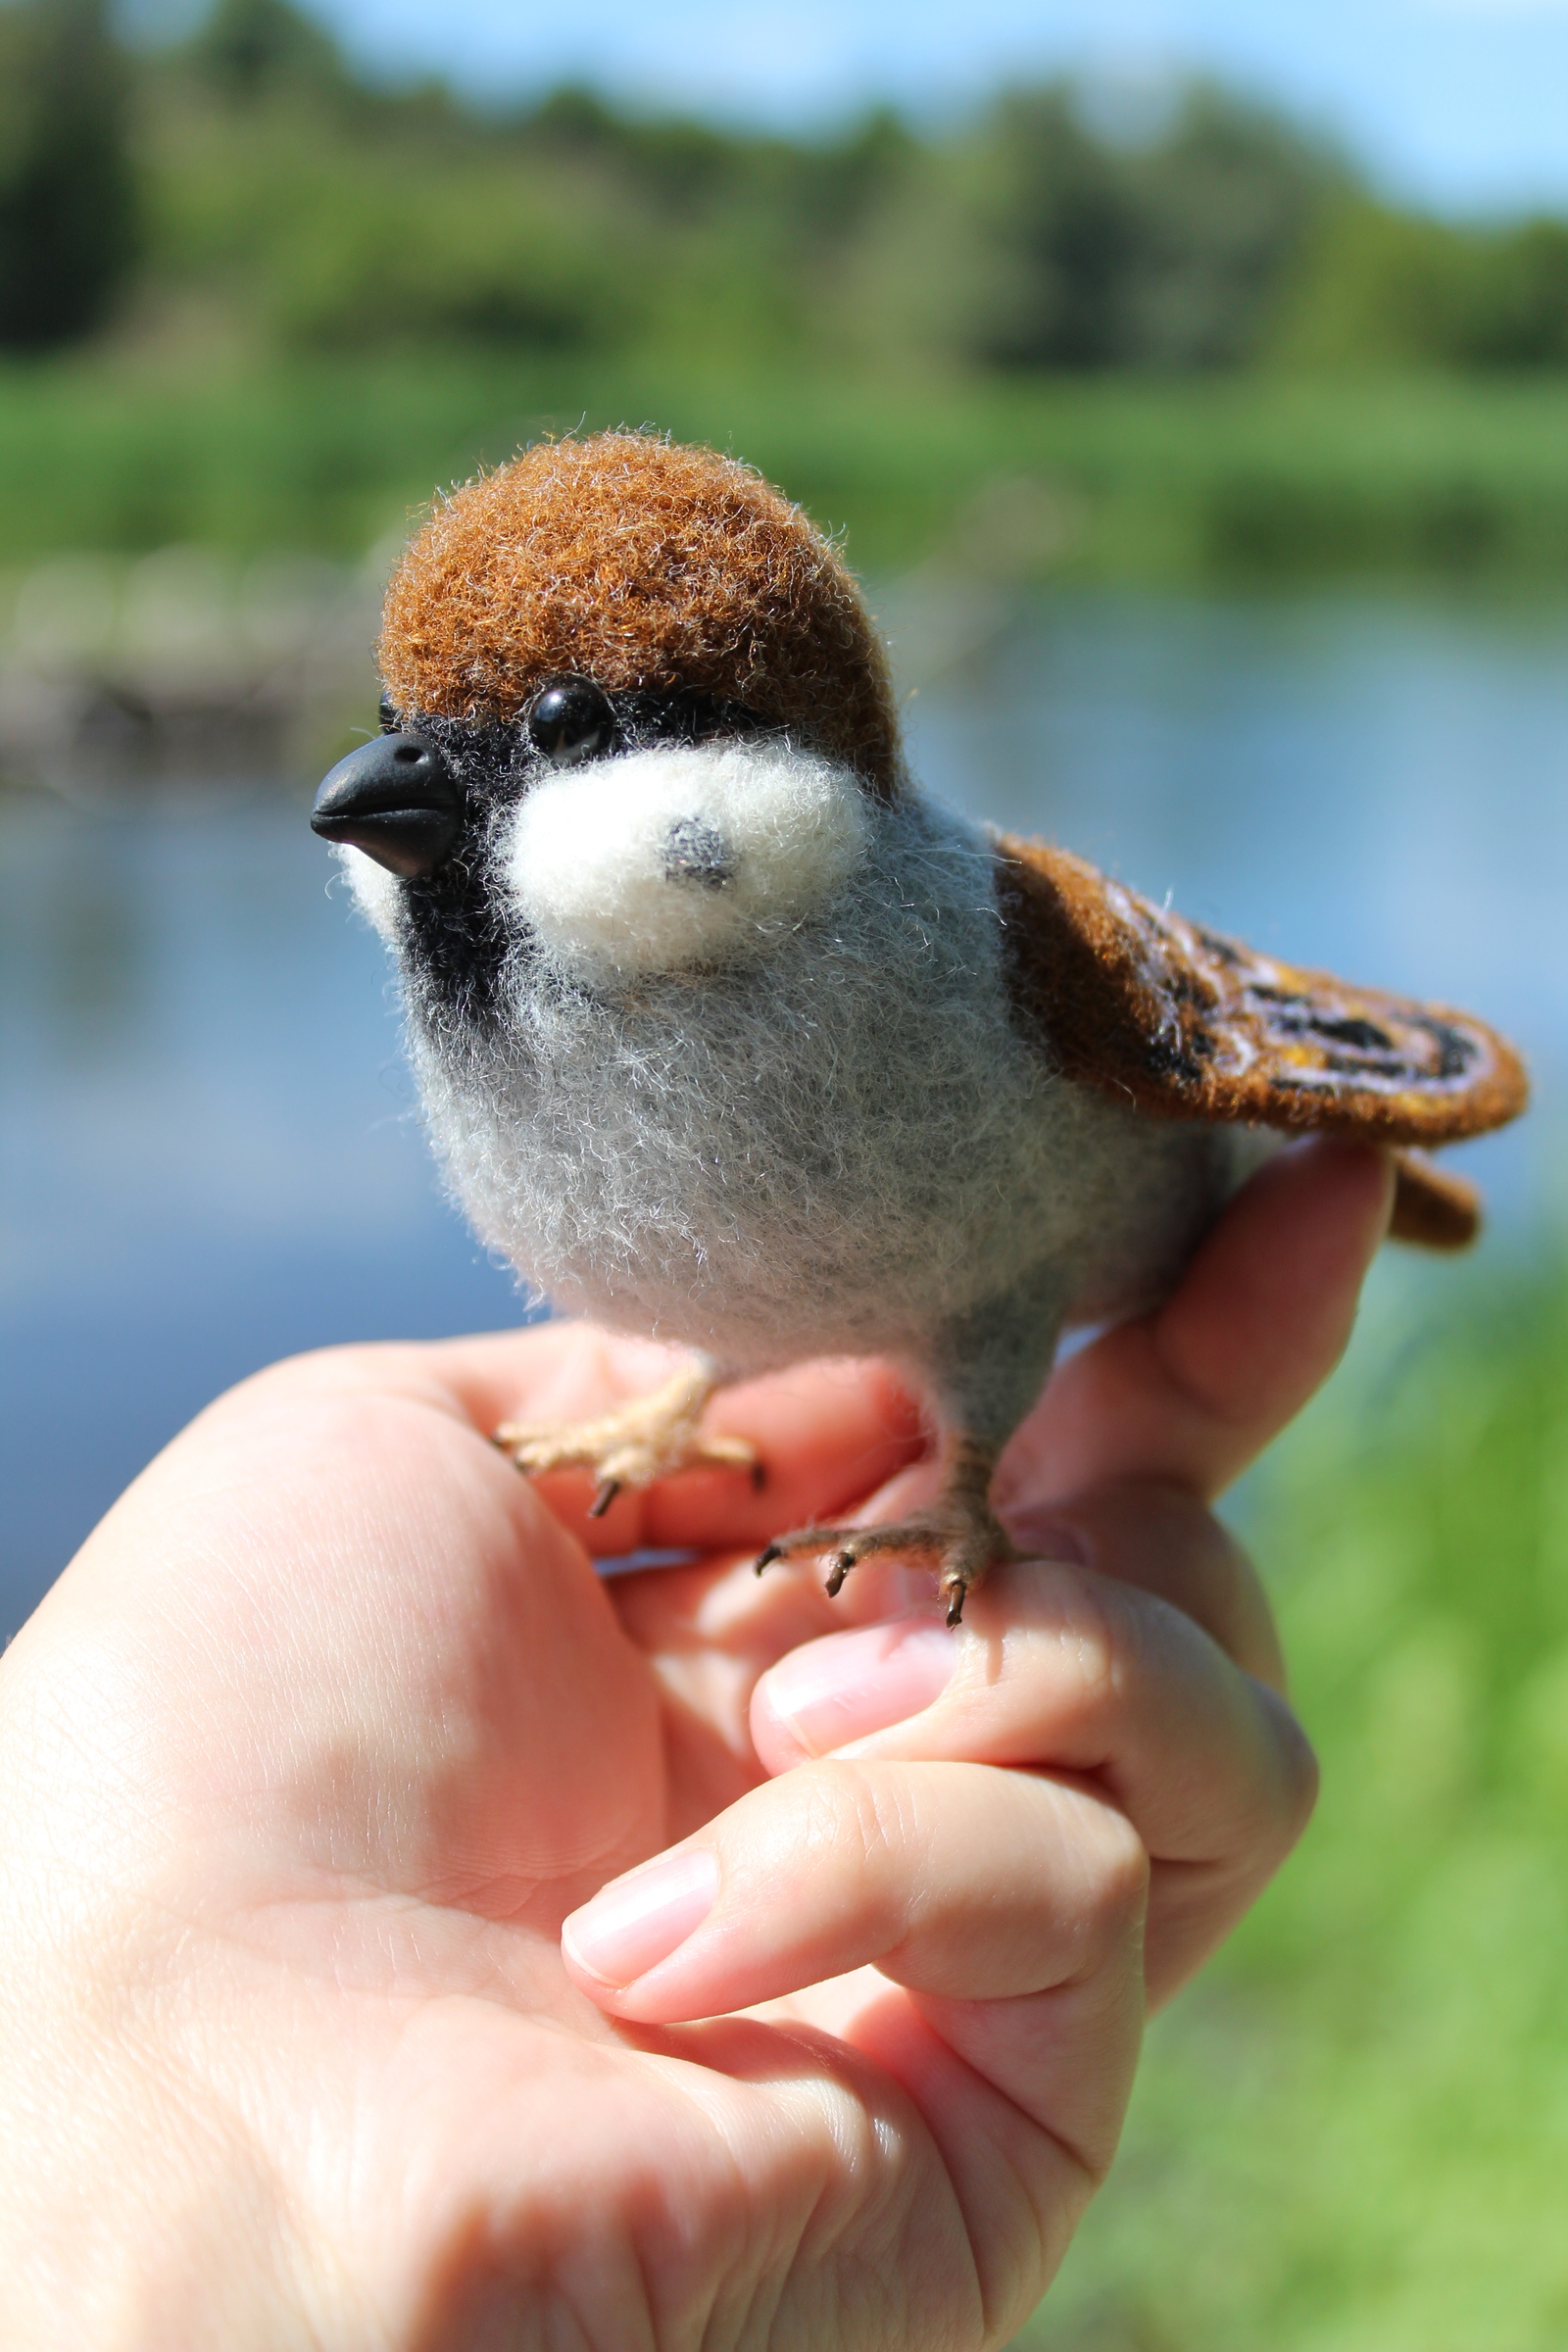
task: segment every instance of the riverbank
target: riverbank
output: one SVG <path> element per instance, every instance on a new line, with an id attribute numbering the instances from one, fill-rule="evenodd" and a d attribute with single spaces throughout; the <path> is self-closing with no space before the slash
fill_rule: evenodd
<path id="1" fill-rule="evenodd" d="M 1568 377 L 1292 380 L 1268 375 L 1161 381 L 1121 376 L 973 381 L 720 375 L 621 363 L 591 366 L 444 354 L 421 360 L 388 356 L 213 372 L 83 360 L 0 368 L 0 569 L 24 567 L 58 549 L 136 554 L 182 542 L 247 555 L 284 547 L 357 562 L 433 493 L 544 432 L 641 422 L 736 451 L 782 483 L 844 541 L 857 568 L 883 575 L 920 565 L 1002 580 L 1072 579 L 1165 585 L 1378 574 L 1568 580 Z"/>

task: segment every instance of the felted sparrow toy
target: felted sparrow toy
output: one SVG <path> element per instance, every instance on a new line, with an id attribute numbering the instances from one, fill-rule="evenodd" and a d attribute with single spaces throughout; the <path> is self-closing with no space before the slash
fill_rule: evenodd
<path id="1" fill-rule="evenodd" d="M 359 902 L 399 958 L 412 1055 L 435 1144 L 475 1229 L 559 1306 L 692 1348 L 692 1366 L 656 1395 L 590 1426 L 497 1433 L 522 1469 L 586 1464 L 600 1481 L 595 1504 L 693 1462 L 750 1463 L 747 1446 L 701 1433 L 700 1412 L 721 1381 L 818 1354 L 885 1354 L 907 1367 L 942 1433 L 946 1480 L 937 1505 L 904 1524 L 781 1532 L 760 1558 L 830 1554 L 832 1591 L 858 1559 L 892 1548 L 935 1553 L 950 1616 L 1008 1542 L 987 1504 L 997 1455 L 1038 1396 L 1065 1326 L 1130 1314 L 1166 1290 L 1227 1197 L 1285 1132 L 1327 1129 L 1402 1151 L 1490 1130 L 1523 1109 L 1527 1081 L 1508 1045 L 1475 1019 L 1287 966 L 1162 911 L 1065 852 L 995 834 L 924 799 L 906 770 L 883 652 L 848 570 L 802 514 L 742 464 L 639 433 L 545 444 L 442 501 L 392 577 L 380 644 L 385 732 L 337 765 L 320 788 L 312 823 L 341 850 Z M 1394 1233 L 1440 1249 L 1462 1246 L 1479 1222 L 1468 1187 L 1401 1157 Z"/>

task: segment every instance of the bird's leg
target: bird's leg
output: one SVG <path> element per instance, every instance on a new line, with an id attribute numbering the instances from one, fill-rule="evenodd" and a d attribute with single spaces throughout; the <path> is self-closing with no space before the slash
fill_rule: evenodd
<path id="1" fill-rule="evenodd" d="M 759 1574 L 775 1561 L 802 1554 L 825 1556 L 828 1562 L 827 1593 L 836 1596 L 852 1567 L 874 1555 L 904 1550 L 936 1555 L 940 1592 L 951 1627 L 959 1623 L 966 1595 L 993 1565 L 1019 1557 L 989 1504 L 989 1488 L 999 1449 L 960 1432 L 949 1446 L 941 1494 L 932 1505 L 901 1521 L 862 1527 L 814 1525 L 778 1537 L 765 1547 L 755 1564 Z"/>
<path id="2" fill-rule="evenodd" d="M 721 1380 L 718 1368 L 707 1354 L 698 1353 L 661 1388 L 591 1421 L 572 1423 L 505 1423 L 495 1433 L 494 1443 L 527 1475 L 566 1467 L 587 1467 L 598 1481 L 589 1516 L 604 1516 L 622 1488 L 644 1488 L 658 1479 L 689 1467 L 712 1465 L 750 1469 L 755 1484 L 760 1484 L 760 1467 L 752 1445 L 738 1438 L 704 1436 L 698 1425 L 703 1411 Z"/>

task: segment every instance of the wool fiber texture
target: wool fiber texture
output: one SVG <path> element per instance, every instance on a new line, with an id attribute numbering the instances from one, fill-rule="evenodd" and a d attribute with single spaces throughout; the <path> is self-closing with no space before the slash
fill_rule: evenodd
<path id="1" fill-rule="evenodd" d="M 1393 1146 L 1443 1144 L 1486 1132 L 1520 1114 L 1529 1097 L 1523 1063 L 1504 1039 L 1473 1016 L 1285 963 L 1157 906 L 1068 853 L 1046 844 L 999 837 L 999 900 L 1009 936 L 1009 980 L 1021 1008 L 1039 1024 L 1065 1070 L 1115 1088 L 1155 1115 L 1253 1121 L 1275 1128 L 1334 1132 Z M 1431 1241 L 1465 1188 L 1411 1161 L 1400 1174 L 1408 1192 L 1426 1189 Z"/>
<path id="2" fill-rule="evenodd" d="M 547 778 L 529 788 L 512 821 L 505 866 L 514 906 L 564 974 L 590 983 L 719 963 L 732 953 L 746 954 L 827 902 L 866 854 L 868 825 L 867 798 L 849 770 L 773 740 L 645 750 Z"/>
<path id="3" fill-rule="evenodd" d="M 455 1194 L 479 1232 L 555 1303 L 612 1326 L 706 1348 L 733 1374 L 830 1353 L 888 1353 L 911 1366 L 942 1412 L 1000 1444 L 1035 1400 L 1064 1321 L 1128 1311 L 1164 1288 L 1259 1147 L 1244 1132 L 1149 1119 L 1060 1075 L 1008 1015 L 990 842 L 974 827 L 908 795 L 891 806 L 867 799 L 868 854 L 809 918 L 760 915 L 721 964 L 591 987 L 572 975 L 512 907 L 495 1017 L 477 1022 L 426 984 L 418 956 L 404 959 L 410 1044 L 434 1140 Z M 513 814 L 499 811 L 489 851 L 499 905 Z"/>
<path id="4" fill-rule="evenodd" d="M 378 656 L 387 696 L 407 725 L 439 715 L 476 727 L 513 724 L 550 677 L 589 676 L 607 690 L 693 691 L 731 701 L 852 767 L 876 793 L 893 794 L 900 778 L 897 717 L 882 646 L 845 564 L 801 512 L 742 463 L 647 434 L 622 432 L 544 443 L 443 499 L 405 554 L 388 588 Z"/>

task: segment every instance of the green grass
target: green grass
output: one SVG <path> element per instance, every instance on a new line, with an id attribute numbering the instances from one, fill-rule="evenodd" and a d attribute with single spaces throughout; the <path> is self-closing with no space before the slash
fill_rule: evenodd
<path id="1" fill-rule="evenodd" d="M 182 376 L 89 361 L 0 368 L 0 564 L 16 565 L 56 548 L 140 549 L 187 540 L 245 550 L 290 545 L 352 558 L 393 530 L 434 490 L 543 430 L 647 421 L 750 457 L 846 537 L 858 567 L 884 572 L 928 560 L 988 572 L 1173 582 L 1262 573 L 1432 572 L 1568 576 L 1568 381 L 1296 382 L 1265 377 L 1161 383 L 1128 378 L 873 384 L 855 378 L 705 375 L 659 363 L 586 366 L 436 353 L 425 361 L 359 358 Z"/>
<path id="2" fill-rule="evenodd" d="M 1568 1266 L 1477 1270 L 1467 1298 L 1391 1351 L 1387 1329 L 1289 1443 L 1265 1488 L 1252 1532 L 1280 1594 L 1298 1702 L 1324 1762 L 1324 1798 L 1305 1844 L 1222 1959 L 1155 2027 L 1122 2158 L 1044 2312 L 1022 2341 L 1042 2352 L 1559 2352 L 1568 2335 Z"/>

